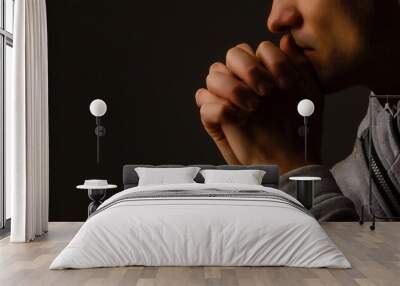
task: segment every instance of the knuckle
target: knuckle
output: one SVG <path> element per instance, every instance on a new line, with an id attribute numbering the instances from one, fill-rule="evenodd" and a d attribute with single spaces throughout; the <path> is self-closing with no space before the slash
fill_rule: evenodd
<path id="1" fill-rule="evenodd" d="M 195 94 L 195 100 L 197 105 L 199 106 L 201 103 L 200 98 L 202 93 L 202 89 L 198 89 Z"/>
<path id="2" fill-rule="evenodd" d="M 212 74 L 208 74 L 206 78 L 206 85 L 208 89 L 209 89 L 212 84 L 213 80 L 214 80 L 214 76 Z"/>
<path id="3" fill-rule="evenodd" d="M 209 69 L 210 72 L 217 70 L 223 66 L 224 65 L 220 62 L 216 62 L 212 64 Z"/>
<path id="4" fill-rule="evenodd" d="M 239 48 L 238 47 L 235 47 L 231 48 L 227 51 L 226 56 L 226 61 L 227 63 L 233 60 L 233 59 Z"/>
<path id="5" fill-rule="evenodd" d="M 270 49 L 270 48 L 276 46 L 270 41 L 262 41 L 258 46 L 257 51 L 261 50 Z"/>
<path id="6" fill-rule="evenodd" d="M 247 43 L 243 43 L 245 42 L 238 44 L 236 47 L 246 50 L 250 51 L 252 50 L 251 46 Z"/>
<path id="7" fill-rule="evenodd" d="M 196 97 L 200 95 L 204 90 L 204 88 L 199 88 L 198 90 L 197 88 L 195 95 Z"/>

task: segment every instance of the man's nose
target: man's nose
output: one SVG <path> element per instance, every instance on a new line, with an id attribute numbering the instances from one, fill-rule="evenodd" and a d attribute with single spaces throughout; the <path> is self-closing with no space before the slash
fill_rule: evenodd
<path id="1" fill-rule="evenodd" d="M 289 1 L 279 0 L 274 0 L 271 11 L 269 16 L 267 25 L 269 30 L 274 33 L 280 33 L 289 31 L 294 28 L 302 24 L 302 18 L 299 12 Z"/>

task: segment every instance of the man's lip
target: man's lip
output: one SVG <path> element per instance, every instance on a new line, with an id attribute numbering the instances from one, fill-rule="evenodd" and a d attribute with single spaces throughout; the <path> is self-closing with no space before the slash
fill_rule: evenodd
<path id="1" fill-rule="evenodd" d="M 304 51 L 313 51 L 314 49 L 312 47 L 304 45 L 301 45 L 297 44 L 297 45 L 299 48 L 300 49 Z"/>
<path id="2" fill-rule="evenodd" d="M 301 49 L 304 53 L 308 53 L 316 51 L 315 50 L 311 48 L 301 48 Z"/>
<path id="3" fill-rule="evenodd" d="M 315 51 L 316 50 L 312 48 L 307 46 L 302 46 L 298 45 L 298 47 L 303 54 L 309 54 Z"/>

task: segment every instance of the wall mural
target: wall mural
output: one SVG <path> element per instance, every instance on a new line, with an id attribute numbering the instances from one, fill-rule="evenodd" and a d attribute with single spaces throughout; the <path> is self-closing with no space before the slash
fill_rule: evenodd
<path id="1" fill-rule="evenodd" d="M 400 94 L 395 65 L 400 40 L 395 37 L 397 26 L 390 22 L 397 17 L 390 14 L 397 1 L 386 1 L 379 10 L 369 9 L 364 1 L 321 0 L 309 2 L 305 1 L 256 1 L 240 2 L 207 0 L 200 3 L 180 1 L 159 1 L 155 3 L 124 1 L 119 4 L 60 0 L 48 2 L 50 98 L 50 160 L 51 165 L 50 220 L 85 220 L 88 197 L 73 188 L 87 179 L 105 179 L 121 188 L 122 168 L 123 164 L 279 164 L 282 190 L 295 196 L 299 185 L 292 177 L 312 177 L 322 179 L 314 183 L 314 204 L 311 211 L 319 220 L 350 221 L 358 220 L 364 207 L 364 218 L 372 218 L 369 209 L 369 167 L 372 166 L 372 205 L 376 216 L 400 216 L 400 100 L 393 95 Z M 98 98 L 107 102 L 107 113 L 101 119 L 108 133 L 101 141 L 101 161 L 96 162 L 96 139 L 93 133 L 93 118 L 88 109 L 89 103 Z M 73 200 L 74 210 L 66 205 Z"/>

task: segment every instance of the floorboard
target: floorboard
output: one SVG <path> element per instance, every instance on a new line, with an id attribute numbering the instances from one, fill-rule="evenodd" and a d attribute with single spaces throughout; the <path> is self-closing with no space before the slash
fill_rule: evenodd
<path id="1" fill-rule="evenodd" d="M 76 222 L 61 223 L 57 222 L 49 224 L 49 232 L 31 243 L 10 243 L 8 238 L 0 239 L 0 286 L 14 285 L 44 286 L 49 285 L 65 286 L 84 285 L 125 285 L 148 286 L 178 286 L 182 285 L 205 286 L 253 286 L 282 285 L 317 286 L 321 285 L 372 286 L 400 286 L 399 276 L 400 270 L 400 222 L 386 222 L 378 223 L 376 231 L 370 231 L 367 225 L 361 226 L 357 223 L 322 223 L 323 227 L 332 239 L 344 253 L 352 264 L 353 268 L 348 270 L 336 269 L 314 269 L 279 267 L 128 267 L 77 270 L 48 270 L 49 265 L 55 257 L 66 245 L 83 224 Z"/>

